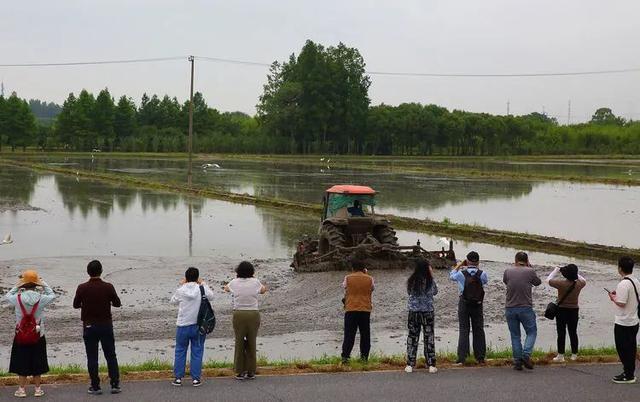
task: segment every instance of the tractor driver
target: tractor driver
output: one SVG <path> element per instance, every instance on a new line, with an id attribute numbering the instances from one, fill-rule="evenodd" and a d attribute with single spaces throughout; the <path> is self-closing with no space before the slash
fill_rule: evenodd
<path id="1" fill-rule="evenodd" d="M 364 217 L 365 215 L 360 202 L 359 200 L 355 200 L 352 207 L 347 208 L 348 213 L 353 217 Z"/>

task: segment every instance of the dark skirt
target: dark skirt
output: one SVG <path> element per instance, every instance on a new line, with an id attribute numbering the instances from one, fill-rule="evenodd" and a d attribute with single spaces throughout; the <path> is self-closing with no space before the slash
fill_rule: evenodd
<path id="1" fill-rule="evenodd" d="M 15 338 L 14 339 L 11 352 L 9 372 L 22 376 L 36 376 L 47 373 L 49 370 L 46 347 L 46 340 L 44 336 L 39 339 L 38 343 L 31 345 L 21 345 L 17 344 Z"/>

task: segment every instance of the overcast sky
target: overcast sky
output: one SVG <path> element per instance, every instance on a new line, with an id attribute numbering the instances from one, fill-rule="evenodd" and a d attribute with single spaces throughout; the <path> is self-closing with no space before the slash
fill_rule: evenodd
<path id="1" fill-rule="evenodd" d="M 316 1 L 292 0 L 174 1 L 156 0 L 1 1 L 0 10 L 0 63 L 56 62 L 161 57 L 191 54 L 271 63 L 298 52 L 307 38 L 329 46 L 341 41 L 360 50 L 370 71 L 477 73 L 559 72 L 632 68 L 640 68 L 640 1 L 634 0 L 403 0 L 369 1 L 328 0 Z M 613 75 L 533 78 L 444 78 L 372 76 L 370 95 L 373 104 L 410 102 L 433 103 L 455 109 L 504 114 L 509 100 L 512 115 L 546 111 L 563 123 L 567 121 L 567 102 L 571 100 L 573 122 L 588 120 L 596 107 L 607 106 L 627 118 L 640 119 L 640 72 Z M 69 93 L 85 88 L 95 93 L 106 86 L 116 98 L 125 93 L 139 102 L 142 92 L 168 94 L 183 101 L 188 95 L 188 65 L 186 60 L 150 64 L 36 68 L 0 68 L 0 80 L 4 81 L 6 91 L 15 91 L 24 98 L 38 98 L 61 103 Z M 261 67 L 197 62 L 195 86 L 203 93 L 209 105 L 224 111 L 239 110 L 253 114 L 268 69 Z"/>

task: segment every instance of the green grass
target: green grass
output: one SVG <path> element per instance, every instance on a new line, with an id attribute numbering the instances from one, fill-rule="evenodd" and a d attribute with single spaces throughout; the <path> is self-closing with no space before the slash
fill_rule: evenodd
<path id="1" fill-rule="evenodd" d="M 289 359 L 269 360 L 262 356 L 258 357 L 258 367 L 267 367 L 279 369 L 304 370 L 321 372 L 342 371 L 342 369 L 337 369 L 342 361 L 340 356 L 323 355 L 312 359 Z M 368 371 L 391 366 L 401 368 L 406 364 L 405 355 L 398 355 L 371 354 L 368 362 L 363 362 L 357 359 L 352 359 L 347 368 L 351 371 Z M 148 361 L 121 365 L 120 369 L 123 374 L 165 371 L 171 371 L 173 367 L 172 362 L 156 359 Z M 618 357 L 614 347 L 584 347 L 578 352 L 583 362 L 595 361 L 603 357 Z M 52 366 L 48 375 L 59 376 L 82 374 L 86 374 L 86 367 L 82 365 L 77 365 Z M 487 351 L 487 359 L 509 362 L 511 358 L 511 349 L 496 349 L 489 347 Z M 207 360 L 203 365 L 203 369 L 233 369 L 233 362 L 225 361 Z M 537 348 L 533 353 L 532 358 L 541 362 L 548 362 L 555 354 L 552 350 L 545 351 Z M 437 360 L 439 364 L 453 364 L 457 358 L 456 354 L 451 352 L 437 353 Z M 14 375 L 4 371 L 0 371 L 0 377 L 11 377 Z M 103 373 L 107 372 L 106 366 L 102 366 L 98 369 Z M 474 359 L 469 358 L 467 363 L 472 364 Z M 419 364 L 425 363 L 423 359 L 419 359 Z"/>

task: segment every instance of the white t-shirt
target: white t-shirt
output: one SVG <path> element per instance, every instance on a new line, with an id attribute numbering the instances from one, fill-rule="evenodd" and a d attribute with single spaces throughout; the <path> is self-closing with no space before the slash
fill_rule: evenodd
<path id="1" fill-rule="evenodd" d="M 262 287 L 261 282 L 255 278 L 235 278 L 228 285 L 233 297 L 233 310 L 258 310 L 258 296 Z"/>
<path id="2" fill-rule="evenodd" d="M 171 303 L 175 304 L 179 304 L 179 308 L 176 323 L 177 327 L 186 326 L 197 324 L 197 319 L 201 302 L 201 294 L 199 285 L 195 282 L 189 282 L 180 286 L 175 292 L 171 298 Z M 205 295 L 210 302 L 212 302 L 215 296 L 209 286 L 203 283 Z"/>
<path id="3" fill-rule="evenodd" d="M 615 319 L 615 324 L 623 326 L 634 326 L 640 323 L 637 312 L 638 308 L 638 301 L 632 283 L 628 280 L 622 279 L 616 288 L 616 301 L 622 303 L 626 303 L 625 307 L 620 307 L 615 305 L 616 312 Z M 634 281 L 637 290 L 640 292 L 640 282 L 635 277 L 628 275 L 627 277 Z"/>

